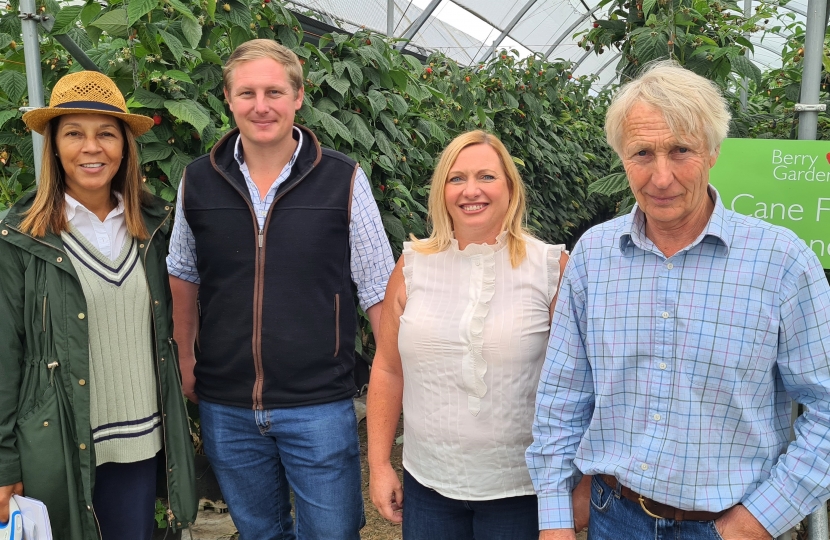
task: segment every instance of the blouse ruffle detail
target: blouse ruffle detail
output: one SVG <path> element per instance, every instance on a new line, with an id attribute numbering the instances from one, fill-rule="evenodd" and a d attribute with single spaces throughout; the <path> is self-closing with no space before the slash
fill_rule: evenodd
<path id="1" fill-rule="evenodd" d="M 561 256 L 565 249 L 565 245 L 546 245 L 546 260 L 548 279 L 548 295 L 549 303 L 552 302 L 558 291 L 560 276 L 560 264 Z"/>
<path id="2" fill-rule="evenodd" d="M 412 247 L 412 242 L 403 242 L 403 248 L 402 255 L 404 258 L 403 274 L 405 282 L 405 287 L 407 298 L 411 296 L 411 288 L 413 280 L 414 264 L 414 258 L 416 253 Z"/>
<path id="3" fill-rule="evenodd" d="M 462 381 L 468 396 L 468 410 L 474 417 L 479 414 L 481 407 L 481 400 L 486 394 L 488 389 L 484 379 L 488 367 L 482 352 L 484 343 L 483 332 L 485 321 L 490 309 L 490 302 L 494 295 L 496 283 L 495 253 L 505 247 L 506 233 L 500 233 L 495 245 L 481 244 L 470 244 L 463 250 L 458 250 L 462 255 L 472 260 L 470 280 L 470 296 L 473 300 L 468 307 L 465 317 L 469 322 L 466 326 L 467 331 L 464 337 L 468 345 L 462 360 Z M 458 249 L 457 241 L 453 240 L 453 248 Z"/>

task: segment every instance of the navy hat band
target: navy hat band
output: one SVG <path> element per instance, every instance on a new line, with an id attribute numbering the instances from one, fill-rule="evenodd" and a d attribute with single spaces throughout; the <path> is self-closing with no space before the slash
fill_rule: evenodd
<path id="1" fill-rule="evenodd" d="M 93 101 L 72 101 L 56 105 L 55 108 L 91 109 L 105 111 L 109 112 L 126 113 L 125 111 L 115 106 Z"/>

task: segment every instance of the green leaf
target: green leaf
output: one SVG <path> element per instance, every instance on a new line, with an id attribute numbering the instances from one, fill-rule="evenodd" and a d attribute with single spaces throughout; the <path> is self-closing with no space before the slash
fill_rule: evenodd
<path id="1" fill-rule="evenodd" d="M 138 25 L 138 37 L 142 46 L 149 52 L 153 54 L 161 54 L 161 49 L 157 41 L 156 37 L 158 34 L 156 27 L 153 25 L 148 23 Z"/>
<path id="2" fill-rule="evenodd" d="M 604 195 L 612 195 L 626 190 L 630 187 L 625 172 L 609 174 L 589 185 L 587 190 L 589 194 L 598 193 Z"/>
<path id="3" fill-rule="evenodd" d="M 362 85 L 363 79 L 363 74 L 359 65 L 357 65 L 354 61 L 350 60 L 345 60 L 343 62 L 349 74 L 349 77 L 354 84 L 358 86 Z"/>
<path id="4" fill-rule="evenodd" d="M 19 111 L 15 110 L 4 110 L 0 112 L 0 129 L 4 126 L 8 120 L 15 118 L 19 115 Z"/>
<path id="5" fill-rule="evenodd" d="M 127 37 L 129 27 L 128 22 L 128 18 L 126 10 L 122 8 L 118 8 L 105 13 L 93 22 L 91 26 L 98 28 L 110 35 L 114 37 Z"/>
<path id="6" fill-rule="evenodd" d="M 156 162 L 163 160 L 170 156 L 173 152 L 173 147 L 164 143 L 152 143 L 144 146 L 140 152 L 141 164 Z"/>
<path id="7" fill-rule="evenodd" d="M 373 89 L 368 92 L 367 96 L 369 100 L 370 107 L 374 117 L 381 111 L 385 109 L 387 105 L 387 101 L 383 94 L 377 90 Z"/>
<path id="8" fill-rule="evenodd" d="M 348 120 L 346 123 L 351 130 L 351 132 L 355 140 L 367 150 L 371 149 L 375 142 L 375 138 L 367 126 L 363 118 L 356 114 L 348 113 Z"/>
<path id="9" fill-rule="evenodd" d="M 212 94 L 209 93 L 207 96 L 207 100 L 208 104 L 211 108 L 216 114 L 221 115 L 226 113 L 224 103 Z"/>
<path id="10" fill-rule="evenodd" d="M 180 40 L 172 34 L 160 28 L 157 30 L 162 39 L 162 43 L 166 45 L 175 58 L 177 62 L 181 62 L 181 58 L 184 53 L 184 48 Z"/>
<path id="11" fill-rule="evenodd" d="M 182 100 L 176 101 L 168 99 L 165 103 L 165 108 L 174 116 L 188 123 L 197 129 L 201 133 L 210 122 L 210 116 L 200 107 L 194 102 L 190 100 Z"/>
<path id="12" fill-rule="evenodd" d="M 200 55 L 203 62 L 209 62 L 220 66 L 223 65 L 222 59 L 220 58 L 218 54 L 211 49 L 206 47 L 199 50 Z"/>
<path id="13" fill-rule="evenodd" d="M 424 65 L 418 59 L 411 55 L 407 54 L 403 54 L 402 57 L 409 65 L 412 71 L 416 74 L 420 74 L 420 72 L 424 70 Z"/>
<path id="14" fill-rule="evenodd" d="M 332 137 L 339 136 L 349 144 L 353 144 L 353 138 L 348 128 L 339 120 L 327 113 L 321 112 L 318 111 L 321 124 L 327 133 Z"/>
<path id="15" fill-rule="evenodd" d="M 326 76 L 325 80 L 331 88 L 340 94 L 345 97 L 351 85 L 348 79 L 342 78 L 338 78 L 333 74 Z"/>
<path id="16" fill-rule="evenodd" d="M 651 12 L 655 7 L 657 3 L 657 0 L 644 0 L 642 4 L 642 9 L 644 18 L 648 18 L 648 17 Z"/>
<path id="17" fill-rule="evenodd" d="M 400 219 L 388 213 L 383 213 L 381 217 L 385 229 L 390 236 L 399 241 L 406 241 L 406 231 Z"/>
<path id="18" fill-rule="evenodd" d="M 83 8 L 82 6 L 66 6 L 56 15 L 53 27 L 50 33 L 53 35 L 59 35 L 64 34 L 74 25 L 80 14 Z"/>
<path id="19" fill-rule="evenodd" d="M 176 150 L 171 157 L 158 163 L 158 166 L 167 174 L 169 181 L 173 184 L 178 185 L 182 177 L 185 168 L 192 160 L 192 158 Z"/>
<path id="20" fill-rule="evenodd" d="M 394 171 L 394 165 L 391 159 L 386 155 L 380 155 L 377 160 L 377 164 L 382 168 L 388 171 Z"/>
<path id="21" fill-rule="evenodd" d="M 169 70 L 165 72 L 165 75 L 172 79 L 179 81 L 188 83 L 192 83 L 190 76 L 183 72 L 179 70 Z"/>
<path id="22" fill-rule="evenodd" d="M 135 88 L 135 90 L 130 101 L 129 107 L 135 106 L 140 107 L 158 109 L 164 107 L 165 99 L 158 95 L 141 87 Z"/>
<path id="23" fill-rule="evenodd" d="M 396 157 L 396 152 L 394 147 L 390 141 L 385 133 L 381 131 L 376 131 L 375 135 L 375 139 L 378 149 L 384 154 L 392 158 Z"/>
<path id="24" fill-rule="evenodd" d="M 168 0 L 171 7 L 178 12 L 183 15 L 186 19 L 190 19 L 196 22 L 196 18 L 193 14 L 189 7 L 183 3 L 179 0 Z"/>
<path id="25" fill-rule="evenodd" d="M 762 83 L 762 74 L 760 70 L 756 65 L 756 64 L 744 56 L 736 55 L 731 60 L 731 66 L 733 71 L 742 76 L 754 81 L 756 85 L 760 87 Z"/>
<path id="26" fill-rule="evenodd" d="M 136 142 L 144 145 L 152 143 L 158 143 L 160 142 L 158 138 L 155 134 L 152 128 L 150 131 L 146 132 L 140 136 L 136 138 Z"/>
<path id="27" fill-rule="evenodd" d="M 636 55 L 641 65 L 653 60 L 664 58 L 668 55 L 667 38 L 663 32 L 652 31 L 640 35 L 634 47 Z"/>
<path id="28" fill-rule="evenodd" d="M 140 18 L 148 13 L 158 6 L 158 0 L 131 0 L 127 8 L 128 18 L 128 24 L 131 26 L 137 22 Z"/>
<path id="29" fill-rule="evenodd" d="M 202 35 L 202 28 L 195 18 L 184 18 L 181 22 L 181 28 L 183 33 L 191 48 L 196 48 L 200 43 Z"/>
<path id="30" fill-rule="evenodd" d="M 399 115 L 403 115 L 407 112 L 409 107 L 406 101 L 403 97 L 397 94 L 389 94 L 388 98 L 391 102 L 391 106 L 394 111 Z"/>
<path id="31" fill-rule="evenodd" d="M 216 0 L 207 0 L 206 8 L 211 21 L 215 21 L 216 4 Z"/>
<path id="32" fill-rule="evenodd" d="M 0 72 L 0 89 L 4 90 L 10 102 L 17 104 L 27 91 L 27 84 L 25 75 L 16 71 L 4 70 Z"/>
<path id="33" fill-rule="evenodd" d="M 232 48 L 236 49 L 235 48 L 251 39 L 251 35 L 249 30 L 247 26 L 236 25 L 232 26 L 229 32 L 229 36 L 231 41 Z"/>
<path id="34" fill-rule="evenodd" d="M 83 26 L 88 26 L 98 15 L 102 9 L 101 5 L 94 1 L 85 5 L 81 11 L 80 15 L 80 19 Z"/>

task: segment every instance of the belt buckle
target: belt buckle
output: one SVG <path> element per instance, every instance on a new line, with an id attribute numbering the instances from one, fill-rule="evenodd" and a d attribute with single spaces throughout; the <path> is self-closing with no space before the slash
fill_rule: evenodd
<path id="1" fill-rule="evenodd" d="M 649 511 L 645 505 L 645 500 L 643 496 L 639 495 L 638 503 L 639 502 L 641 506 L 641 507 L 646 514 L 651 517 L 655 519 L 666 519 L 661 516 L 655 514 Z"/>

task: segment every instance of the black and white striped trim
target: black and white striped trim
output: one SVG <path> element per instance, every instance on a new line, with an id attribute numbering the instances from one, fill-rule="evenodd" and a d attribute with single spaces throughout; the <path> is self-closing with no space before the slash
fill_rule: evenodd
<path id="1" fill-rule="evenodd" d="M 128 253 L 117 267 L 111 266 L 104 262 L 86 246 L 72 233 L 63 234 L 64 246 L 74 257 L 91 271 L 107 282 L 120 287 L 126 279 L 131 273 L 139 259 L 139 252 L 134 238 L 129 238 L 130 245 Z"/>
<path id="2" fill-rule="evenodd" d="M 132 438 L 137 438 L 148 434 L 158 429 L 161 423 L 161 418 L 158 412 L 150 416 L 139 420 L 116 422 L 103 425 L 98 427 L 93 430 L 93 439 L 95 443 L 117 438 L 125 439 Z"/>

